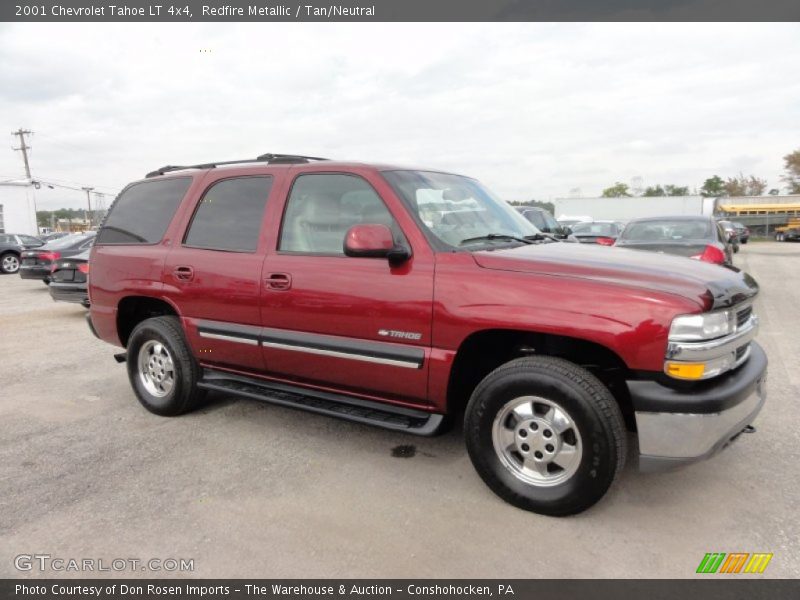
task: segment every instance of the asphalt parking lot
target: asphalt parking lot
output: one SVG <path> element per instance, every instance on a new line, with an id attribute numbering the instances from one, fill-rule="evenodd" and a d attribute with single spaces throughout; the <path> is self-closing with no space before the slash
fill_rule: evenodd
<path id="1" fill-rule="evenodd" d="M 264 577 L 535 577 L 691 577 L 706 552 L 774 552 L 765 577 L 800 577 L 800 469 L 800 245 L 768 242 L 744 245 L 735 263 L 755 276 L 763 288 L 756 306 L 761 319 L 760 341 L 770 358 L 767 404 L 755 424 L 759 432 L 744 437 L 713 460 L 667 474 L 639 475 L 631 460 L 605 500 L 579 516 L 557 519 L 524 512 L 502 502 L 482 483 L 470 464 L 458 430 L 436 438 L 417 438 L 256 402 L 213 396 L 203 409 L 180 418 L 160 418 L 145 411 L 134 398 L 123 367 L 111 358 L 117 350 L 90 335 L 81 306 L 53 303 L 43 283 L 0 276 L 0 576 L 86 576 L 92 573 L 19 572 L 14 565 L 14 556 L 39 553 L 65 558 L 193 558 L 193 573 L 121 572 L 125 576 Z M 413 451 L 393 452 L 400 445 L 413 445 Z"/>

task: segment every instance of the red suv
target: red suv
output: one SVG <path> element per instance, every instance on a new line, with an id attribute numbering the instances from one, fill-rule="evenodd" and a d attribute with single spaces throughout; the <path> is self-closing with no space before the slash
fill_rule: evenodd
<path id="1" fill-rule="evenodd" d="M 627 430 L 636 431 L 641 467 L 651 469 L 707 458 L 747 429 L 763 405 L 767 357 L 754 339 L 758 322 L 752 307 L 759 286 L 744 272 L 678 257 L 559 242 L 541 231 L 474 179 L 449 173 L 269 154 L 254 160 L 162 168 L 125 188 L 113 205 L 92 249 L 89 324 L 98 337 L 128 350 L 122 354 L 135 394 L 146 409 L 160 415 L 178 415 L 192 409 L 209 389 L 414 434 L 431 435 L 462 415 L 467 448 L 477 472 L 494 492 L 517 507 L 555 516 L 580 512 L 601 499 L 622 467 L 627 453 Z"/>

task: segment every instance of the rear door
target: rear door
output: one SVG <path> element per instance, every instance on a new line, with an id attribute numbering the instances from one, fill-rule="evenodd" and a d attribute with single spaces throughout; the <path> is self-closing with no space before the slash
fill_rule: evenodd
<path id="1" fill-rule="evenodd" d="M 406 403 L 424 404 L 427 393 L 427 378 L 431 335 L 434 257 L 428 246 L 409 234 L 420 235 L 407 225 L 404 232 L 399 223 L 402 209 L 382 178 L 370 173 L 312 172 L 303 171 L 294 176 L 281 217 L 280 232 L 263 265 L 262 342 L 267 372 L 273 376 L 316 387 L 327 388 Z M 347 228 L 358 223 L 385 224 L 393 230 L 396 242 L 410 246 L 414 255 L 404 264 L 392 267 L 386 258 L 346 257 L 342 249 Z"/>
<path id="2" fill-rule="evenodd" d="M 263 232 L 265 225 L 265 209 L 275 189 L 275 178 L 272 174 L 232 176 L 224 173 L 213 174 L 204 181 L 205 187 L 187 219 L 181 239 L 176 239 L 164 265 L 164 295 L 176 305 L 183 317 L 188 339 L 200 361 L 204 364 L 261 372 L 264 365 L 259 346 L 261 277 L 265 248 Z"/>

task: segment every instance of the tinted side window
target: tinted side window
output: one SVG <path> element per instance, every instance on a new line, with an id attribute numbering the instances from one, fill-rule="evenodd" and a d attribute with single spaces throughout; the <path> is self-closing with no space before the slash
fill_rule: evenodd
<path id="1" fill-rule="evenodd" d="M 547 224 L 545 220 L 541 214 L 537 211 L 525 211 L 524 215 L 531 223 L 541 230 L 545 230 L 547 228 Z"/>
<path id="2" fill-rule="evenodd" d="M 114 203 L 98 235 L 97 244 L 152 244 L 160 241 L 192 181 L 190 177 L 181 177 L 134 184 L 124 190 Z"/>
<path id="3" fill-rule="evenodd" d="M 254 252 L 258 244 L 266 203 L 272 184 L 272 177 L 260 176 L 233 178 L 217 182 L 206 191 L 197 208 L 184 241 L 185 245 L 209 249 Z"/>
<path id="4" fill-rule="evenodd" d="M 311 174 L 299 176 L 295 181 L 285 210 L 279 246 L 281 251 L 342 255 L 345 236 L 348 229 L 357 223 L 384 224 L 392 228 L 396 238 L 400 235 L 391 215 L 382 200 L 370 185 L 359 176 L 337 174 Z"/>

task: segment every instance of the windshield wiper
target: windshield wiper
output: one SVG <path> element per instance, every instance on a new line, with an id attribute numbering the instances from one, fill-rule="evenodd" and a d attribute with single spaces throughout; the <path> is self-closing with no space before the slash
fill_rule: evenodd
<path id="1" fill-rule="evenodd" d="M 535 234 L 524 236 L 525 240 L 538 241 L 542 241 L 546 240 L 553 241 L 559 241 L 554 235 L 540 232 Z"/>
<path id="2" fill-rule="evenodd" d="M 534 240 L 529 238 L 532 236 L 521 237 L 499 233 L 490 233 L 485 235 L 465 239 L 460 242 L 459 245 L 463 245 L 476 242 L 485 241 L 502 240 L 511 241 L 515 241 L 526 244 L 533 244 Z"/>

